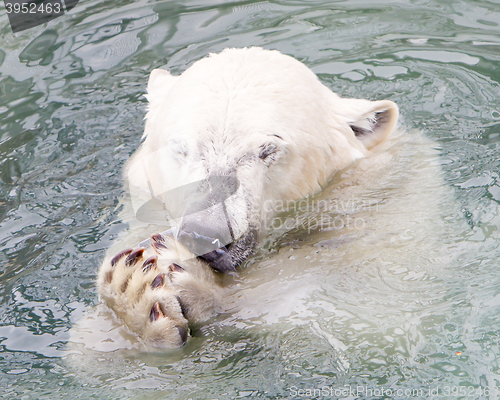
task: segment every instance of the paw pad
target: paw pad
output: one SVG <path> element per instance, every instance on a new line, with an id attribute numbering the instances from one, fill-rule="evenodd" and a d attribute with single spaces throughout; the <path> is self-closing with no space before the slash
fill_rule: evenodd
<path id="1" fill-rule="evenodd" d="M 142 338 L 144 342 L 155 347 L 173 348 L 183 345 L 188 338 L 188 316 L 192 321 L 204 319 L 213 314 L 215 300 L 212 290 L 216 286 L 214 274 L 208 265 L 199 261 L 186 249 L 171 238 L 157 234 L 151 236 L 151 241 L 143 247 L 123 250 L 103 263 L 99 272 L 98 283 L 100 296 L 124 323 Z"/>

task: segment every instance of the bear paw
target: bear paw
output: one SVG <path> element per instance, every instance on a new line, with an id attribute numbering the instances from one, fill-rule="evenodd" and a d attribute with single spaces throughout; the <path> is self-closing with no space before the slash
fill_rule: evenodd
<path id="1" fill-rule="evenodd" d="M 216 310 L 219 298 L 214 273 L 210 267 L 196 259 L 194 255 L 173 239 L 158 234 L 153 236 L 150 246 L 124 250 L 113 257 L 105 259 L 98 274 L 98 286 L 100 296 L 119 318 L 149 346 L 167 348 L 181 347 L 187 340 L 189 335 L 189 324 L 210 317 Z"/>

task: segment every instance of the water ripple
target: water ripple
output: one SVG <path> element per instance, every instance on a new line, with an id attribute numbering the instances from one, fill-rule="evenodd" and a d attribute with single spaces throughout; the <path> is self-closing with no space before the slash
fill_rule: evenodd
<path id="1" fill-rule="evenodd" d="M 497 353 L 500 322 L 498 315 L 500 194 L 498 179 L 500 132 L 499 84 L 500 8 L 493 1 L 428 1 L 390 0 L 380 3 L 352 0 L 340 2 L 322 1 L 141 1 L 122 3 L 90 0 L 79 3 L 70 13 L 41 26 L 12 35 L 5 11 L 0 11 L 0 168 L 0 291 L 3 311 L 0 317 L 0 384 L 8 397 L 54 398 L 58 396 L 151 398 L 163 390 L 161 397 L 289 397 L 289 387 L 341 387 L 345 384 L 402 388 L 428 388 L 438 384 L 494 384 L 498 380 Z M 437 142 L 442 156 L 436 160 L 450 189 L 443 203 L 457 199 L 459 211 L 434 224 L 453 233 L 430 246 L 414 225 L 398 237 L 384 236 L 372 241 L 333 230 L 305 236 L 302 230 L 272 236 L 248 266 L 263 274 L 246 280 L 247 289 L 266 292 L 267 302 L 254 301 L 255 308 L 218 319 L 200 328 L 191 344 L 169 355 L 148 355 L 132 353 L 93 353 L 80 349 L 68 356 L 63 347 L 72 323 L 91 305 L 96 303 L 94 276 L 104 251 L 125 228 L 116 218 L 123 164 L 139 143 L 146 105 L 143 95 L 150 70 L 163 66 L 178 74 L 209 52 L 251 45 L 277 49 L 306 63 L 335 91 L 348 97 L 395 100 L 400 107 L 404 127 L 422 129 Z M 373 255 L 363 261 L 355 257 L 361 243 Z M 389 197 L 394 193 L 390 186 L 377 194 Z M 392 252 L 380 251 L 393 242 Z M 411 176 L 401 171 L 400 180 Z M 416 246 L 408 253 L 408 242 Z"/>

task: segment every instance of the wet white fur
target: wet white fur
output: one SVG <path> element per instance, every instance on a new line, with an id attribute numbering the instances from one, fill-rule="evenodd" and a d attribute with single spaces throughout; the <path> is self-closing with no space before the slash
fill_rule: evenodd
<path id="1" fill-rule="evenodd" d="M 242 186 L 234 198 L 227 201 L 236 235 L 243 235 L 251 223 L 264 224 L 273 216 L 273 205 L 280 201 L 298 200 L 315 193 L 338 171 L 369 155 L 372 148 L 385 140 L 397 123 L 398 107 L 391 101 L 372 101 L 341 98 L 325 87 L 311 71 L 301 63 L 276 51 L 252 48 L 247 49 L 229 49 L 196 62 L 180 76 L 175 77 L 165 70 L 153 70 L 148 85 L 149 111 L 147 115 L 144 142 L 127 164 L 125 176 L 132 206 L 125 211 L 124 218 L 130 223 L 131 229 L 126 237 L 109 251 L 100 270 L 98 281 L 100 296 L 132 331 L 149 344 L 174 347 L 180 343 L 172 327 L 184 322 L 178 312 L 152 328 L 148 322 L 151 306 L 156 301 L 162 301 L 174 308 L 172 297 L 181 293 L 189 304 L 194 322 L 205 319 L 223 303 L 213 271 L 174 246 L 169 246 L 168 252 L 159 255 L 158 271 L 168 272 L 168 265 L 175 259 L 186 271 L 184 279 L 182 273 L 174 273 L 174 280 L 159 291 L 149 289 L 154 273 L 142 274 L 141 268 L 127 269 L 122 260 L 113 271 L 117 283 L 131 278 L 125 291 L 112 282 L 107 282 L 105 276 L 110 270 L 110 260 L 115 253 L 161 230 L 161 221 L 155 226 L 139 222 L 131 215 L 147 201 L 181 185 L 205 178 L 209 169 L 230 167 L 235 169 Z M 259 147 L 270 142 L 280 148 L 279 157 L 270 167 L 257 158 Z M 250 214 L 244 209 L 247 193 L 252 193 L 258 203 Z M 386 112 L 383 126 L 374 129 L 375 113 Z M 373 132 L 358 139 L 354 134 L 351 125 Z M 149 248 L 141 262 L 154 251 Z M 252 161 L 238 163 L 246 157 Z"/>
<path id="2" fill-rule="evenodd" d="M 341 98 L 321 83 L 314 73 L 299 61 L 275 51 L 264 50 L 260 48 L 228 49 L 219 54 L 213 54 L 195 63 L 180 76 L 173 76 L 166 70 L 153 70 L 148 85 L 149 111 L 147 115 L 143 144 L 129 162 L 127 176 L 135 211 L 152 195 L 161 197 L 163 193 L 185 184 L 206 178 L 209 171 L 234 169 L 241 184 L 240 189 L 226 203 L 236 237 L 243 235 L 251 225 L 265 224 L 273 216 L 274 202 L 300 199 L 318 191 L 333 174 L 368 154 L 371 147 L 384 140 L 394 128 L 398 117 L 398 107 L 391 101 L 372 101 Z M 279 159 L 269 167 L 259 160 L 247 161 L 249 156 L 258 154 L 259 146 L 273 142 L 279 149 Z M 351 129 L 351 125 L 370 130 L 376 113 L 386 111 L 387 120 L 381 128 L 358 140 Z M 251 192 L 254 210 L 248 213 L 245 207 Z M 171 202 L 168 207 L 175 210 L 176 205 Z"/>

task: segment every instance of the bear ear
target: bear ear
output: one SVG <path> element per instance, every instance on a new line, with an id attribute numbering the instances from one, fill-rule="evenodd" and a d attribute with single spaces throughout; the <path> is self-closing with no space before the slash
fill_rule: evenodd
<path id="1" fill-rule="evenodd" d="M 366 149 L 370 149 L 383 141 L 394 128 L 397 122 L 399 113 L 397 105 L 394 102 L 386 100 L 380 101 L 374 101 L 351 99 L 344 99 L 348 102 L 346 105 L 346 115 L 348 118 L 348 123 L 357 139 L 361 141 Z"/>
<path id="2" fill-rule="evenodd" d="M 163 95 L 169 91 L 174 84 L 178 78 L 171 75 L 169 71 L 162 69 L 155 69 L 151 71 L 148 83 L 147 90 L 148 93 L 146 97 L 151 102 L 155 98 L 159 96 Z"/>

